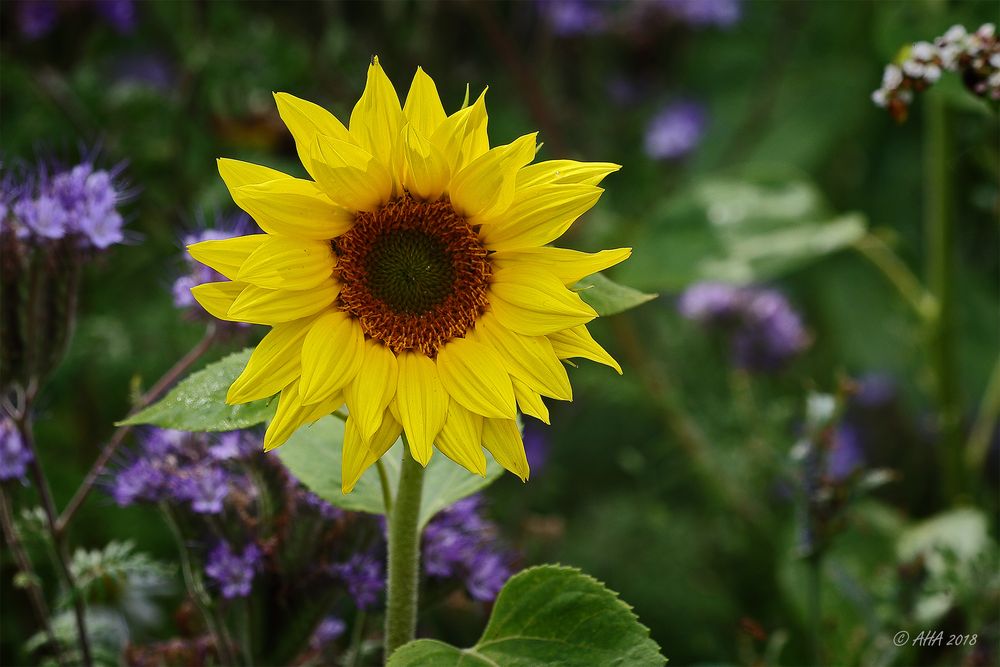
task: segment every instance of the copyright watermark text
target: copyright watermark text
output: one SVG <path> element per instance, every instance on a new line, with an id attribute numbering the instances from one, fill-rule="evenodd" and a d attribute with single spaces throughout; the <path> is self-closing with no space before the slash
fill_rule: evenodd
<path id="1" fill-rule="evenodd" d="M 893 637 L 893 644 L 898 647 L 909 646 L 929 647 L 934 646 L 974 646 L 978 638 L 978 634 L 948 634 L 940 630 L 923 630 L 914 636 L 909 632 L 900 630 Z"/>

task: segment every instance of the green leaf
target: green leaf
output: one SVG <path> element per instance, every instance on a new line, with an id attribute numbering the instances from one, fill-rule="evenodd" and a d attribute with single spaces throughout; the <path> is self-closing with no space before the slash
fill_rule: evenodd
<path id="1" fill-rule="evenodd" d="M 656 298 L 657 294 L 649 294 L 614 282 L 598 272 L 581 280 L 572 288 L 578 291 L 582 299 L 595 309 L 600 316 L 610 316 L 631 309 Z"/>
<path id="2" fill-rule="evenodd" d="M 632 284 L 655 289 L 680 289 L 695 281 L 718 280 L 742 284 L 775 279 L 852 245 L 866 232 L 866 219 L 859 213 L 836 215 L 829 213 L 819 191 L 809 182 L 792 178 L 755 177 L 744 179 L 709 179 L 668 204 L 634 242 L 638 252 L 619 271 Z"/>
<path id="3" fill-rule="evenodd" d="M 240 405 L 228 405 L 225 401 L 227 390 L 246 365 L 252 351 L 248 349 L 228 356 L 189 376 L 181 382 L 161 400 L 117 424 L 122 425 L 149 424 L 165 428 L 189 431 L 227 431 L 245 428 L 264 422 L 271 418 L 276 408 L 276 400 L 266 399 Z"/>
<path id="4" fill-rule="evenodd" d="M 649 630 L 640 623 L 629 607 L 601 583 L 573 568 L 545 565 L 525 570 L 511 578 L 500 592 L 487 627 L 476 645 L 468 649 L 460 649 L 438 641 L 420 640 L 408 643 L 393 653 L 388 662 L 389 667 L 473 665 L 514 667 L 557 664 L 563 667 L 600 665 L 645 666 L 666 664 L 658 646 L 649 636 Z"/>
<path id="5" fill-rule="evenodd" d="M 311 491 L 332 504 L 345 509 L 378 514 L 385 514 L 381 485 L 377 469 L 373 466 L 364 472 L 351 494 L 342 494 L 341 461 L 344 432 L 344 423 L 336 417 L 325 417 L 309 427 L 299 429 L 278 451 L 281 460 Z M 487 454 L 487 476 L 483 477 L 473 474 L 436 451 L 425 471 L 419 523 L 421 528 L 438 512 L 459 500 L 488 486 L 503 474 L 503 469 Z M 403 445 L 400 439 L 381 460 L 394 492 L 398 482 Z"/>

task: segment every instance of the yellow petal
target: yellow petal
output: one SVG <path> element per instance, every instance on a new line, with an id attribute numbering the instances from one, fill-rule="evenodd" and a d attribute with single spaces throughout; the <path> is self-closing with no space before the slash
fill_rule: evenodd
<path id="1" fill-rule="evenodd" d="M 188 254 L 197 261 L 211 268 L 230 279 L 235 279 L 240 267 L 254 250 L 267 238 L 267 234 L 254 234 L 219 240 L 208 240 L 193 244 L 187 246 Z"/>
<path id="2" fill-rule="evenodd" d="M 331 113 L 318 105 L 283 92 L 273 93 L 280 116 L 294 138 L 300 161 L 311 174 L 311 151 L 317 135 L 322 135 L 349 142 L 353 140 L 344 125 Z"/>
<path id="3" fill-rule="evenodd" d="M 507 269 L 497 271 L 494 275 L 494 282 L 490 289 L 489 301 L 492 309 L 500 323 L 506 327 L 527 336 L 541 336 L 589 322 L 597 316 L 596 312 L 575 293 L 569 290 L 552 274 L 536 269 L 523 268 L 515 270 Z"/>
<path id="4" fill-rule="evenodd" d="M 294 382 L 283 390 L 280 396 L 276 413 L 266 430 L 264 442 L 264 450 L 268 451 L 284 444 L 291 435 L 303 425 L 310 424 L 335 411 L 343 405 L 342 395 L 334 395 L 321 402 L 309 405 L 304 405 L 298 392 L 299 382 Z"/>
<path id="5" fill-rule="evenodd" d="M 549 412 L 540 395 L 525 384 L 516 378 L 512 378 L 514 390 L 518 406 L 522 413 L 537 418 L 546 424 L 550 424 Z"/>
<path id="6" fill-rule="evenodd" d="M 403 114 L 398 97 L 390 81 L 381 67 L 379 60 L 375 56 L 368 70 L 366 88 L 352 112 L 350 119 L 350 132 L 360 146 L 376 157 L 385 167 L 389 166 L 392 153 L 392 142 L 396 139 L 403 124 Z"/>
<path id="7" fill-rule="evenodd" d="M 268 167 L 247 162 L 220 157 L 217 161 L 217 167 L 224 182 L 230 191 L 243 186 L 260 184 L 276 180 L 292 179 L 290 175 Z"/>
<path id="8" fill-rule="evenodd" d="M 503 418 L 512 419 L 516 417 L 516 406 L 511 382 L 500 355 L 489 346 L 466 338 L 461 338 L 450 341 L 440 349 L 437 356 L 437 368 L 442 384 L 452 399 L 477 414 L 493 418 Z"/>
<path id="9" fill-rule="evenodd" d="M 518 173 L 517 182 L 518 189 L 539 185 L 550 184 L 575 184 L 598 185 L 608 174 L 618 171 L 622 166 L 613 163 L 593 162 L 580 162 L 572 160 L 550 160 L 526 166 Z"/>
<path id="10" fill-rule="evenodd" d="M 529 467 L 518 427 L 514 420 L 484 419 L 483 444 L 501 466 L 516 475 L 523 481 L 527 481 L 529 474 Z"/>
<path id="11" fill-rule="evenodd" d="M 380 426 L 387 407 L 396 393 L 398 374 L 398 365 L 395 354 L 386 347 L 369 339 L 364 342 L 364 355 L 360 370 L 356 376 L 343 390 L 350 414 L 362 436 L 366 440 L 371 439 Z"/>
<path id="12" fill-rule="evenodd" d="M 456 173 L 472 161 L 489 150 L 487 131 L 488 119 L 485 104 L 485 89 L 474 104 L 464 108 L 448 117 L 440 124 L 431 137 L 431 142 L 442 150 L 448 162 L 451 173 Z"/>
<path id="13" fill-rule="evenodd" d="M 446 116 L 433 79 L 420 67 L 418 67 L 410 87 L 403 110 L 406 120 L 423 136 L 430 137 L 441 123 L 445 120 Z"/>
<path id="14" fill-rule="evenodd" d="M 315 314 L 331 305 L 339 293 L 339 286 L 331 277 L 318 286 L 307 290 L 275 290 L 263 288 L 253 285 L 247 287 L 233 303 L 228 312 L 229 316 L 238 321 L 268 324 L 287 322 Z"/>
<path id="15" fill-rule="evenodd" d="M 315 240 L 327 240 L 343 234 L 353 225 L 354 215 L 346 209 L 331 202 L 312 181 L 293 178 L 287 178 L 255 184 L 245 185 L 230 189 L 233 200 L 256 221 L 262 229 L 270 234 Z"/>
<path id="16" fill-rule="evenodd" d="M 301 391 L 303 403 L 310 404 L 322 400 L 340 390 L 356 376 L 364 357 L 364 335 L 359 324 L 340 311 L 324 313 L 317 318 L 305 338 L 302 349 L 302 372 Z"/>
<path id="17" fill-rule="evenodd" d="M 498 251 L 542 246 L 561 236 L 573 223 L 576 219 L 596 203 L 603 191 L 593 186 L 572 184 L 574 185 L 543 185 L 517 191 L 512 205 L 500 216 L 491 220 L 482 220 L 481 238 L 490 250 Z"/>
<path id="18" fill-rule="evenodd" d="M 449 189 L 452 205 L 459 214 L 469 218 L 481 217 L 489 219 L 506 211 L 514 200 L 517 171 L 532 160 L 535 153 L 537 132 L 522 137 L 509 144 L 491 149 L 474 160 L 454 176 Z"/>
<path id="19" fill-rule="evenodd" d="M 564 366 L 560 362 L 547 338 L 543 336 L 524 336 L 503 326 L 492 312 L 486 312 L 476 324 L 476 334 L 479 339 L 487 343 L 497 351 L 507 371 L 514 377 L 535 391 L 560 400 L 572 400 L 572 388 Z"/>
<path id="20" fill-rule="evenodd" d="M 414 127 L 407 124 L 401 132 L 401 136 L 397 146 L 399 154 L 398 164 L 401 171 L 400 180 L 404 188 L 418 198 L 428 200 L 439 199 L 449 185 L 450 174 L 447 162 L 442 152 Z"/>
<path id="21" fill-rule="evenodd" d="M 372 437 L 368 439 L 363 438 L 357 426 L 355 415 L 351 414 L 346 422 L 342 456 L 342 492 L 346 494 L 351 492 L 364 471 L 384 455 L 398 439 L 401 432 L 401 426 L 392 416 L 387 414 Z"/>
<path id="22" fill-rule="evenodd" d="M 450 401 L 448 408 L 447 419 L 436 441 L 437 448 L 446 456 L 471 472 L 486 477 L 486 461 L 482 446 L 483 417 L 464 408 L 455 401 Z"/>
<path id="23" fill-rule="evenodd" d="M 227 393 L 226 402 L 230 404 L 244 403 L 270 396 L 282 390 L 299 377 L 301 372 L 301 352 L 302 342 L 309 329 L 312 320 L 306 319 L 285 324 L 275 325 L 256 347 L 241 374 L 232 384 Z"/>
<path id="24" fill-rule="evenodd" d="M 615 359 L 594 340 L 585 326 L 578 326 L 547 335 L 559 359 L 584 358 L 609 366 L 614 369 L 621 375 L 622 369 Z"/>
<path id="25" fill-rule="evenodd" d="M 304 290 L 318 286 L 329 278 L 333 270 L 334 260 L 331 249 L 328 243 L 275 236 L 267 239 L 244 262 L 237 276 L 239 280 L 270 289 Z"/>
<path id="26" fill-rule="evenodd" d="M 206 283 L 192 287 L 191 292 L 196 301 L 210 314 L 219 319 L 227 321 L 239 321 L 229 315 L 228 311 L 232 304 L 247 285 L 245 282 L 237 282 L 224 281 Z"/>
<path id="27" fill-rule="evenodd" d="M 317 179 L 326 194 L 335 202 L 352 211 L 365 211 L 372 210 L 385 203 L 391 198 L 393 190 L 392 178 L 388 172 L 370 152 L 353 144 L 322 136 L 318 136 L 313 148 L 313 168 Z"/>
<path id="28" fill-rule="evenodd" d="M 449 400 L 438 374 L 435 362 L 420 353 L 406 352 L 398 357 L 399 373 L 397 392 L 395 403 L 413 458 L 424 466 L 428 463 L 433 452 L 432 445 L 444 424 L 447 414 Z"/>
<path id="29" fill-rule="evenodd" d="M 596 253 L 586 253 L 568 249 L 549 247 L 540 247 L 515 250 L 505 250 L 494 253 L 490 258 L 495 269 L 514 268 L 522 266 L 532 266 L 543 269 L 553 274 L 566 285 L 573 285 L 582 278 L 604 270 L 625 260 L 631 255 L 631 247 L 600 251 Z"/>

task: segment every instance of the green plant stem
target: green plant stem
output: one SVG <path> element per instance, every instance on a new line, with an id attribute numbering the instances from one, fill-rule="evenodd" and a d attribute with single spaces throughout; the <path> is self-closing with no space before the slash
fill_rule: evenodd
<path id="1" fill-rule="evenodd" d="M 89 636 L 87 631 L 85 607 L 83 597 L 77 586 L 69 564 L 70 560 L 64 537 L 57 529 L 57 514 L 48 481 L 41 466 L 34 440 L 32 427 L 29 416 L 30 409 L 26 407 L 24 411 L 15 418 L 15 423 L 25 447 L 32 455 L 29 467 L 46 520 L 46 524 L 53 547 L 56 567 L 62 582 L 69 592 L 75 620 L 82 663 L 87 667 L 93 665 Z"/>
<path id="2" fill-rule="evenodd" d="M 821 597 L 822 587 L 822 554 L 818 552 L 808 556 L 809 576 L 809 594 L 810 640 L 812 663 L 815 667 L 821 667 L 823 663 L 822 638 L 822 601 Z"/>
<path id="3" fill-rule="evenodd" d="M 938 310 L 936 300 L 924 287 L 919 280 L 887 243 L 876 234 L 868 233 L 854 245 L 856 250 L 884 275 L 887 280 L 891 283 L 923 322 L 929 322 L 936 318 Z"/>
<path id="4" fill-rule="evenodd" d="M 419 576 L 420 538 L 419 519 L 424 473 L 424 468 L 410 456 L 408 444 L 404 436 L 403 456 L 393 513 L 389 521 L 387 605 L 385 639 L 385 661 L 399 647 L 415 638 Z"/>
<path id="5" fill-rule="evenodd" d="M 380 457 L 375 464 L 379 477 L 385 511 L 385 515 L 387 519 L 391 518 L 392 508 L 393 503 L 391 485 L 386 469 Z"/>
<path id="6" fill-rule="evenodd" d="M 212 601 L 196 575 L 188 554 L 183 535 L 177 522 L 169 507 L 164 503 L 160 503 L 160 508 L 170 531 L 177 545 L 185 586 L 202 615 L 203 619 L 217 649 L 221 660 L 224 665 L 235 665 L 229 646 L 216 622 L 216 618 L 212 611 Z"/>
<path id="7" fill-rule="evenodd" d="M 1000 416 L 1000 356 L 998 356 L 990 377 L 985 393 L 982 400 L 966 446 L 966 460 L 968 468 L 970 474 L 979 474 L 985 462 L 989 449 L 990 442 Z"/>
<path id="8" fill-rule="evenodd" d="M 59 664 L 64 664 L 63 657 L 51 626 L 47 604 L 29 556 L 23 545 L 10 509 L 10 504 L 5 490 L 0 487 L 0 524 L 2 528 L 5 541 L 13 556 L 19 571 L 25 580 L 25 590 L 37 620 L 48 640 L 50 649 L 54 651 L 55 656 Z"/>
<path id="9" fill-rule="evenodd" d="M 924 139 L 924 166 L 926 283 L 937 304 L 936 316 L 929 321 L 928 343 L 938 409 L 941 436 L 940 463 L 944 476 L 946 499 L 954 504 L 967 490 L 962 436 L 958 373 L 955 347 L 954 304 L 954 238 L 950 165 L 950 142 L 946 101 L 941 94 L 928 94 L 925 104 Z"/>
<path id="10" fill-rule="evenodd" d="M 363 610 L 359 610 L 356 616 L 350 642 L 349 657 L 348 663 L 349 667 L 358 667 L 362 650 L 362 643 L 364 635 L 364 630 L 367 619 L 367 613 Z"/>

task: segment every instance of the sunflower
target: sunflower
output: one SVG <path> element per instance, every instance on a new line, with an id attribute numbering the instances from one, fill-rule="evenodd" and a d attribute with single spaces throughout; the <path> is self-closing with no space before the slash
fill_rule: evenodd
<path id="1" fill-rule="evenodd" d="M 219 319 L 271 326 L 228 391 L 227 403 L 238 404 L 280 394 L 275 416 L 266 430 L 265 450 L 282 445 L 298 428 L 347 405 L 342 477 L 345 493 L 403 432 L 414 460 L 426 466 L 435 449 L 474 473 L 486 474 L 485 448 L 504 467 L 526 481 L 529 469 L 516 419 L 518 411 L 549 423 L 548 410 L 541 397 L 571 401 L 571 386 L 562 359 L 585 358 L 622 370 L 585 328 L 598 314 L 570 288 L 581 278 L 619 263 L 631 255 L 628 247 L 589 254 L 551 246 L 604 192 L 596 185 L 619 165 L 556 160 L 535 163 L 536 134 L 527 134 L 508 144 L 489 148 L 484 97 L 447 116 L 432 79 L 418 67 L 403 107 L 376 57 L 369 66 L 365 91 L 351 113 L 348 128 L 324 108 L 286 93 L 274 94 L 279 114 L 294 138 L 299 157 L 312 181 L 250 163 L 220 158 L 219 170 L 235 202 L 255 219 L 264 233 L 191 244 L 190 255 L 230 280 L 194 286 L 192 294 L 204 308 Z"/>

